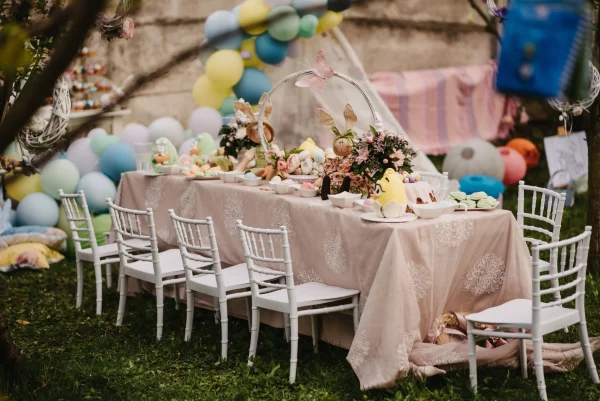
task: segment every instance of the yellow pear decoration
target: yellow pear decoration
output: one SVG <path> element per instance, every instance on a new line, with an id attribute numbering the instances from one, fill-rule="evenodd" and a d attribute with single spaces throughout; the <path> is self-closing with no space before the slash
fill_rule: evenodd
<path id="1" fill-rule="evenodd" d="M 377 216 L 381 218 L 397 218 L 403 216 L 406 211 L 407 199 L 406 190 L 403 181 L 402 176 L 393 169 L 387 169 L 385 172 L 383 178 L 376 182 L 375 194 L 378 198 L 375 202 L 375 211 Z"/>

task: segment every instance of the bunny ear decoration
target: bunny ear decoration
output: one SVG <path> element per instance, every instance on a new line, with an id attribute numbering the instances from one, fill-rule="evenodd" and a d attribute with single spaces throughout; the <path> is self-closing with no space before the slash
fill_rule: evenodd
<path id="1" fill-rule="evenodd" d="M 344 115 L 346 123 L 346 130 L 352 130 L 356 124 L 358 119 L 352 108 L 350 104 L 347 104 L 344 111 Z"/>
<path id="2" fill-rule="evenodd" d="M 244 113 L 250 120 L 251 121 L 255 121 L 255 117 L 250 105 L 246 102 L 242 101 L 237 101 L 234 103 L 235 109 L 236 111 L 240 111 Z"/>
<path id="3" fill-rule="evenodd" d="M 330 129 L 337 128 L 336 125 L 334 118 L 326 111 L 318 107 L 317 112 L 318 116 L 321 123 L 325 126 Z"/>
<path id="4" fill-rule="evenodd" d="M 264 118 L 265 122 L 268 122 L 272 113 L 272 109 L 273 109 L 271 100 L 269 100 L 265 108 Z M 267 93 L 263 93 L 259 102 L 259 104 L 261 107 L 264 103 L 268 95 Z"/>

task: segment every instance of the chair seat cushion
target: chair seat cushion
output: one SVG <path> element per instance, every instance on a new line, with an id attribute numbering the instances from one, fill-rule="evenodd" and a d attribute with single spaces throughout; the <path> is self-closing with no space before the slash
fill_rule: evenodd
<path id="1" fill-rule="evenodd" d="M 184 268 L 181 255 L 178 249 L 173 249 L 159 253 L 159 260 L 161 271 L 161 278 L 176 276 L 184 274 Z M 155 274 L 152 262 L 141 261 L 137 261 L 126 265 L 125 274 L 148 282 L 155 283 Z M 203 268 L 211 265 L 211 263 L 205 263 L 192 261 L 190 263 L 190 267 L 199 268 Z"/>
<path id="2" fill-rule="evenodd" d="M 118 247 L 117 243 L 109 244 L 98 246 L 98 255 L 100 258 L 113 257 L 118 257 Z M 146 240 L 136 239 L 132 239 L 125 242 L 137 248 L 142 247 L 150 248 L 150 242 Z M 91 247 L 86 249 L 83 249 L 78 253 L 81 259 L 88 261 L 93 261 L 93 256 Z"/>
<path id="3" fill-rule="evenodd" d="M 490 308 L 478 313 L 471 314 L 466 316 L 467 320 L 480 323 L 485 323 L 497 326 L 530 329 L 532 328 L 532 301 L 525 299 L 515 299 L 495 307 Z M 541 309 L 541 321 L 540 323 L 543 334 L 552 332 L 561 328 L 577 323 L 579 320 L 579 312 L 575 309 L 571 309 L 560 306 L 555 306 Z"/>
<path id="4" fill-rule="evenodd" d="M 230 291 L 249 288 L 250 284 L 247 266 L 244 263 L 227 268 L 222 269 L 222 275 L 225 288 L 225 291 Z M 191 279 L 190 285 L 191 289 L 208 295 L 218 296 L 216 276 L 212 274 L 208 274 L 200 275 L 200 274 Z M 264 267 L 260 267 L 260 269 L 273 272 L 275 275 L 254 272 L 254 276 L 256 280 L 266 282 L 283 277 L 285 273 Z"/>
<path id="5" fill-rule="evenodd" d="M 295 286 L 294 290 L 296 297 L 298 308 L 323 304 L 351 297 L 360 293 L 360 291 L 331 286 L 322 283 L 312 282 Z M 284 312 L 289 311 L 289 303 L 287 289 L 282 289 L 276 291 L 264 294 L 257 297 L 257 302 L 259 307 Z"/>

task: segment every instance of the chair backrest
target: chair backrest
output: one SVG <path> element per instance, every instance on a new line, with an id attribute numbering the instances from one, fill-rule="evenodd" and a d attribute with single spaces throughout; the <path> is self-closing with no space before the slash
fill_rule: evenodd
<path id="1" fill-rule="evenodd" d="M 152 263 L 157 284 L 162 279 L 156 230 L 152 209 L 150 207 L 145 211 L 129 209 L 115 205 L 110 198 L 106 198 L 108 204 L 113 226 L 115 232 L 121 265 L 121 267 L 128 266 L 131 262 L 140 261 L 148 262 Z M 150 255 L 148 255 L 148 248 L 131 242 L 136 239 L 150 242 Z M 150 234 L 143 234 L 147 232 Z"/>
<path id="2" fill-rule="evenodd" d="M 247 227 L 243 225 L 241 220 L 237 220 L 237 225 L 243 246 L 246 263 L 248 270 L 251 287 L 252 296 L 255 297 L 261 293 L 272 291 L 279 289 L 287 289 L 288 300 L 291 310 L 297 309 L 297 304 L 295 294 L 295 288 L 289 242 L 287 229 L 284 225 L 278 229 L 263 229 Z M 260 273 L 273 275 L 273 271 L 267 271 L 254 263 L 266 265 L 276 270 L 282 266 L 285 273 L 285 285 L 257 280 L 255 277 L 256 273 Z M 283 257 L 277 257 L 278 252 Z"/>
<path id="3" fill-rule="evenodd" d="M 65 194 L 62 189 L 59 189 L 59 193 L 65 214 L 67 218 L 72 235 L 76 252 L 82 251 L 82 243 L 89 243 L 93 253 L 93 255 L 97 255 L 98 246 L 96 237 L 85 195 L 83 191 L 73 194 Z M 82 237 L 79 233 L 87 233 L 87 237 Z"/>
<path id="4" fill-rule="evenodd" d="M 560 232 L 565 202 L 565 194 L 561 194 L 545 188 L 525 185 L 524 181 L 519 181 L 518 203 L 517 220 L 526 241 L 530 243 L 535 242 L 548 243 L 557 242 L 560 238 Z M 525 212 L 525 201 L 526 191 L 532 193 L 531 213 Z M 525 230 L 545 235 L 550 240 L 542 240 L 526 236 Z M 526 224 L 525 220 L 526 218 L 544 223 L 550 226 L 551 230 L 531 224 Z"/>
<path id="5" fill-rule="evenodd" d="M 420 175 L 422 180 L 428 183 L 433 187 L 436 198 L 439 201 L 444 200 L 448 195 L 448 187 L 449 183 L 448 172 L 445 172 L 441 174 L 436 172 L 415 172 Z"/>
<path id="6" fill-rule="evenodd" d="M 208 217 L 204 220 L 195 220 L 183 218 L 176 215 L 172 208 L 169 211 L 174 227 L 180 252 L 185 270 L 186 280 L 190 280 L 196 275 L 211 274 L 215 275 L 219 291 L 224 291 L 224 283 L 222 277 L 222 271 L 212 218 Z M 213 269 L 191 268 L 192 262 L 211 263 Z M 209 253 L 211 257 L 204 256 L 202 253 Z M 208 236 L 203 234 L 207 232 Z"/>
<path id="7" fill-rule="evenodd" d="M 539 324 L 540 309 L 556 306 L 563 306 L 567 303 L 575 301 L 575 306 L 579 311 L 582 318 L 584 317 L 584 296 L 588 253 L 592 227 L 587 226 L 582 234 L 572 238 L 554 243 L 541 245 L 533 242 L 532 249 L 532 289 L 533 325 Z M 540 275 L 539 253 L 543 251 L 550 251 L 554 256 L 555 260 L 560 261 L 560 270 L 549 274 Z M 555 296 L 555 301 L 542 304 L 542 296 L 551 294 Z M 550 286 L 546 289 L 541 289 L 543 282 L 549 282 Z"/>

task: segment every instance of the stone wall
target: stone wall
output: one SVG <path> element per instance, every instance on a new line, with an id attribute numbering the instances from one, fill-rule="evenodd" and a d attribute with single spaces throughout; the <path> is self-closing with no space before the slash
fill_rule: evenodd
<path id="1" fill-rule="evenodd" d="M 467 1 L 453 0 L 368 0 L 356 5 L 346 12 L 341 28 L 362 61 L 367 72 L 412 70 L 484 63 L 492 56 L 494 43 L 489 34 L 485 33 L 477 15 L 472 16 L 476 22 L 469 22 L 470 11 Z M 108 44 L 93 37 L 91 45 L 106 62 L 109 76 L 116 84 L 120 84 L 131 74 L 149 70 L 171 57 L 178 51 L 201 40 L 203 36 L 203 24 L 207 16 L 217 9 L 231 9 L 243 0 L 145 0 L 143 8 L 135 19 L 136 23 L 134 38 L 130 41 L 116 40 Z M 177 66 L 166 76 L 142 89 L 127 105 L 133 110 L 132 120 L 146 124 L 161 116 L 173 116 L 185 124 L 195 105 L 190 91 L 196 78 L 202 74 L 202 66 L 198 60 L 192 60 Z"/>

